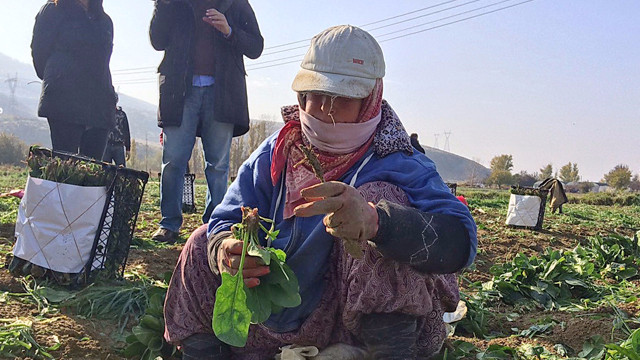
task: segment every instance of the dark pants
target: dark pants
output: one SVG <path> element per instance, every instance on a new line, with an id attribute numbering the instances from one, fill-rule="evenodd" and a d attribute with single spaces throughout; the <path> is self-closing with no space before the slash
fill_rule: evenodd
<path id="1" fill-rule="evenodd" d="M 107 141 L 109 130 L 101 128 L 89 127 L 79 124 L 65 121 L 48 119 L 51 135 L 52 149 L 56 151 L 62 151 L 74 154 L 82 155 L 94 159 L 101 160 L 103 156 Z"/>
<path id="2" fill-rule="evenodd" d="M 231 357 L 229 346 L 218 340 L 214 334 L 210 333 L 205 334 L 203 333 L 199 333 L 190 336 L 182 341 L 182 360 L 225 360 Z"/>
<path id="3" fill-rule="evenodd" d="M 119 144 L 107 143 L 104 154 L 102 160 L 108 163 L 114 162 L 118 166 L 126 166 L 125 152 L 123 144 Z"/>

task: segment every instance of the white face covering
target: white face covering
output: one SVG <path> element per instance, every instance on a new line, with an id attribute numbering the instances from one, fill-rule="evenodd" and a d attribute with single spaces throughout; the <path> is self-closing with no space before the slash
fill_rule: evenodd
<path id="1" fill-rule="evenodd" d="M 299 113 L 302 131 L 309 140 L 312 145 L 323 151 L 336 154 L 346 154 L 354 151 L 361 147 L 373 134 L 381 119 L 381 111 L 373 118 L 367 121 L 358 123 L 327 123 L 320 121 L 300 108 Z"/>

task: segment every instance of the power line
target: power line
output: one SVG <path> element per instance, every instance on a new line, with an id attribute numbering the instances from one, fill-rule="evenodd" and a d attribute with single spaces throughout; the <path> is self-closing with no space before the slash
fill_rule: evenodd
<path id="1" fill-rule="evenodd" d="M 246 70 L 255 70 L 273 67 L 283 65 L 294 63 L 300 63 L 302 59 L 303 58 L 298 58 L 298 59 L 291 61 L 275 64 L 263 66 L 255 67 Z"/>
<path id="2" fill-rule="evenodd" d="M 454 2 L 459 0 L 449 0 L 434 5 L 411 11 L 365 24 L 358 26 L 363 28 L 375 24 L 387 21 L 427 10 L 449 3 Z M 482 0 L 473 0 L 468 2 L 436 11 L 419 16 L 390 24 L 367 30 L 372 31 L 415 20 L 424 17 L 436 14 L 445 11 L 464 6 Z M 295 47 L 281 50 L 263 53 L 261 57 L 267 56 L 299 49 L 305 49 L 309 46 L 305 45 Z M 113 70 L 112 73 L 136 72 L 134 70 L 155 70 L 157 67 L 145 67 L 125 69 Z M 267 50 L 310 41 L 311 38 L 300 40 L 264 48 Z M 258 62 L 261 64 L 267 62 Z M 504 0 L 508 2 L 512 0 Z M 298 55 L 285 58 L 290 58 Z"/>
<path id="3" fill-rule="evenodd" d="M 379 20 L 369 23 L 358 26 L 360 27 L 364 27 L 375 24 L 390 20 L 408 15 L 426 10 L 452 2 L 459 1 L 457 0 L 449 0 L 444 2 L 427 7 L 415 10 L 405 13 L 387 18 Z M 311 37 L 307 39 L 305 39 L 291 42 L 272 46 L 263 48 L 264 50 L 268 50 L 272 49 L 300 43 L 307 42 L 311 41 Z"/>
<path id="4" fill-rule="evenodd" d="M 378 37 L 386 36 L 392 34 L 397 33 L 424 26 L 430 24 L 462 15 L 480 10 L 498 5 L 502 3 L 508 2 L 513 0 L 503 0 L 495 3 L 462 12 L 424 23 L 416 25 L 386 33 L 378 35 Z"/>
<path id="5" fill-rule="evenodd" d="M 416 31 L 381 40 L 378 42 L 385 42 L 409 36 L 450 25 L 466 21 L 486 15 L 498 12 L 534 1 L 535 0 L 526 0 L 521 2 L 464 18 Z M 266 61 L 257 62 L 253 64 L 247 65 L 247 71 L 267 68 L 295 63 L 301 61 L 304 54 L 299 54 Z M 495 6 L 513 0 L 503 0 L 491 4 L 434 20 L 403 29 L 379 35 L 378 37 L 386 36 L 405 31 L 462 15 Z M 278 51 L 262 55 L 267 55 L 284 52 L 301 48 L 308 48 L 306 46 L 296 47 L 284 50 Z M 283 62 L 277 62 L 285 59 L 296 58 L 296 60 Z M 475 0 L 455 7 L 457 7 L 479 1 Z M 391 25 L 396 25 L 403 22 L 398 22 Z M 403 21 L 404 22 L 413 20 L 416 18 Z M 375 29 L 378 29 L 389 26 L 383 26 Z M 268 65 L 261 66 L 269 63 L 276 63 Z M 377 22 L 387 21 L 384 19 Z M 119 83 L 126 83 L 126 80 Z M 298 42 L 307 41 L 306 39 Z M 124 69 L 127 70 L 134 70 L 132 69 Z M 397 17 L 404 15 L 398 15 Z M 158 81 L 154 79 L 153 81 Z"/>
<path id="6" fill-rule="evenodd" d="M 267 63 L 271 63 L 283 60 L 285 60 L 293 58 L 299 58 L 302 56 L 304 56 L 304 54 L 296 54 L 298 55 L 289 56 L 271 60 L 258 62 L 256 63 L 247 65 L 247 67 L 248 67 L 265 64 Z"/>
<path id="7" fill-rule="evenodd" d="M 380 42 L 384 42 L 413 35 L 442 27 L 453 24 L 458 23 L 489 14 L 504 10 L 510 8 L 534 1 L 535 0 L 527 0 L 512 5 L 490 11 L 482 13 L 472 16 L 436 26 L 421 30 L 401 35 L 380 41 Z"/>
<path id="8" fill-rule="evenodd" d="M 384 42 L 416 34 L 450 25 L 493 13 L 534 1 L 535 0 L 527 0 L 525 1 L 482 13 L 453 21 L 417 31 L 382 40 L 378 42 Z M 442 18 L 433 21 L 408 28 L 409 29 L 440 21 L 465 14 L 501 4 L 513 0 L 504 0 L 478 8 Z M 251 70 L 255 70 L 293 63 L 303 60 L 300 58 L 296 61 L 291 61 L 269 65 L 253 67 Z M 387 35 L 399 32 L 399 31 L 389 33 L 380 35 L 378 36 L 387 36 Z M 262 62 L 253 65 L 263 64 Z M 402 29 L 401 31 L 406 31 L 406 29 Z"/>
<path id="9" fill-rule="evenodd" d="M 454 6 L 425 14 L 411 18 L 400 21 L 385 25 L 370 29 L 367 30 L 372 31 L 400 24 L 418 19 L 428 16 L 436 14 L 453 9 L 471 4 L 482 0 L 473 0 L 465 3 Z"/>
<path id="10" fill-rule="evenodd" d="M 483 0 L 473 0 L 465 3 L 435 11 L 415 17 L 408 19 L 381 26 L 371 29 L 365 29 L 369 31 L 373 31 L 392 26 L 411 21 L 428 16 L 440 13 L 446 11 L 471 4 Z M 435 5 L 416 10 L 402 14 L 358 26 L 364 28 L 370 25 L 383 22 L 415 13 L 426 10 L 456 1 L 458 0 L 450 0 Z M 299 49 L 307 48 L 306 43 L 305 45 L 281 50 L 263 53 L 262 56 L 267 56 Z M 307 42 L 312 39 L 305 39 L 307 40 L 296 41 L 288 44 L 294 44 L 302 42 Z M 284 45 L 279 45 L 271 48 L 281 47 Z"/>
<path id="11" fill-rule="evenodd" d="M 522 2 L 472 16 L 436 26 L 407 34 L 379 41 L 383 42 L 392 40 L 434 29 L 457 23 L 506 9 L 520 5 L 535 0 L 527 0 Z M 503 0 L 501 1 L 463 12 L 414 26 L 405 29 L 399 30 L 377 36 L 385 36 L 418 27 L 448 19 L 494 6 L 507 2 L 512 0 Z M 251 70 L 255 70 L 293 63 L 291 61 L 265 66 L 255 66 L 249 69 Z M 267 62 L 260 62 L 252 65 L 259 65 Z M 296 56 L 290 56 L 282 59 L 288 59 Z M 304 54 L 301 54 L 298 62 Z M 274 60 L 268 62 L 276 62 Z M 478 1 L 475 0 L 471 2 Z"/>
<path id="12" fill-rule="evenodd" d="M 457 1 L 458 0 L 450 0 L 444 2 L 427 7 L 419 9 L 405 13 L 380 20 L 361 25 L 360 26 L 360 27 L 364 27 L 372 25 L 386 21 L 412 14 L 426 10 L 440 6 L 449 3 Z"/>
<path id="13" fill-rule="evenodd" d="M 158 80 L 156 79 L 138 79 L 140 80 L 130 81 L 126 80 L 120 81 L 115 81 L 112 83 L 119 85 L 129 85 L 144 84 L 157 83 Z"/>
<path id="14" fill-rule="evenodd" d="M 140 70 L 154 70 L 158 68 L 155 66 L 149 66 L 147 67 L 130 68 L 126 69 L 112 70 L 112 73 L 119 72 L 126 72 Z"/>

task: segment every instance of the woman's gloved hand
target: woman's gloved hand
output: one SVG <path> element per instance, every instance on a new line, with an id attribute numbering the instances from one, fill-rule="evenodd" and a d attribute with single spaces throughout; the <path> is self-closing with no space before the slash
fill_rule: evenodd
<path id="1" fill-rule="evenodd" d="M 301 191 L 301 195 L 312 202 L 301 205 L 294 209 L 294 215 L 302 217 L 308 217 L 327 213 L 323 220 L 327 233 L 344 240 L 353 240 L 364 242 L 373 238 L 378 232 L 378 214 L 374 204 L 366 201 L 357 189 L 344 183 L 336 181 L 331 181 L 306 188 Z"/>
<path id="2" fill-rule="evenodd" d="M 217 260 L 218 269 L 220 273 L 225 272 L 235 275 L 237 272 L 240 264 L 243 245 L 243 242 L 231 237 L 222 241 L 218 249 Z M 260 285 L 259 277 L 267 274 L 270 272 L 268 266 L 262 264 L 260 259 L 256 257 L 245 255 L 243 270 L 243 279 L 247 287 L 250 288 Z"/>

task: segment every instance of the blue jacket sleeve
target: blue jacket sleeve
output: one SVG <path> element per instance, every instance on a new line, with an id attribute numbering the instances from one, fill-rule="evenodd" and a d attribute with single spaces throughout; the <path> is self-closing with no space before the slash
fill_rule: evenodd
<path id="1" fill-rule="evenodd" d="M 451 194 L 448 188 L 437 172 L 434 163 L 422 155 L 393 154 L 382 163 L 392 162 L 393 166 L 378 165 L 377 179 L 398 185 L 408 197 L 410 207 L 397 206 L 393 204 L 380 202 L 377 206 L 379 217 L 379 233 L 373 240 L 382 253 L 399 261 L 409 263 L 421 272 L 451 273 L 470 265 L 475 258 L 477 246 L 477 232 L 475 223 L 467 207 Z"/>

